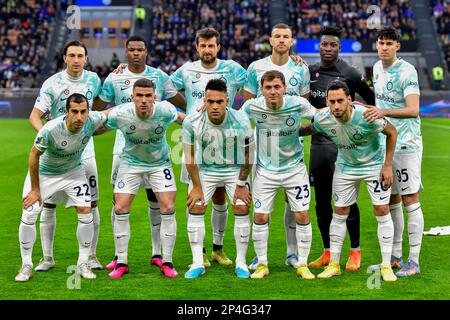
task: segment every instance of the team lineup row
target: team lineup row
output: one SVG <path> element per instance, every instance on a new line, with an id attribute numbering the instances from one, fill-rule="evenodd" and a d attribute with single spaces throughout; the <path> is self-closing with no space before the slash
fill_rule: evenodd
<path id="1" fill-rule="evenodd" d="M 392 29 L 382 30 L 377 41 L 380 60 L 374 67 L 374 94 L 358 71 L 339 58 L 339 31 L 334 28 L 324 28 L 321 38 L 321 64 L 310 66 L 296 63 L 288 54 L 293 42 L 290 28 L 282 23 L 273 27 L 271 38 L 272 56 L 254 62 L 247 71 L 235 62 L 218 60 L 220 35 L 211 27 L 197 32 L 196 46 L 201 60 L 186 64 L 169 77 L 161 71 L 145 65 L 146 43 L 141 37 L 131 37 L 126 44 L 128 64 L 121 72 L 109 74 L 102 87 L 97 75 L 83 69 L 87 56 L 87 49 L 79 42 L 70 42 L 63 51 L 67 69 L 54 75 L 44 83 L 30 117 L 33 127 L 39 132 L 30 155 L 29 177 L 24 188 L 24 207 L 19 232 L 22 262 L 16 281 L 28 281 L 32 274 L 32 249 L 36 238 L 35 223 L 42 208 L 40 228 L 44 256 L 35 270 L 44 271 L 53 267 L 53 239 L 56 203 L 65 201 L 66 206 L 76 206 L 78 211 L 79 271 L 84 278 L 96 278 L 92 270 L 102 268 L 95 255 L 99 227 L 97 178 L 92 135 L 117 128 L 112 177 L 115 204 L 112 215 L 116 253 L 115 258 L 106 268 L 111 270 L 110 277 L 119 278 L 128 272 L 127 257 L 129 234 L 129 210 L 134 196 L 141 187 L 147 189 L 152 230 L 152 263 L 158 265 L 166 277 L 178 276 L 171 259 L 177 230 L 174 208 L 176 189 L 165 133 L 171 121 L 183 122 L 183 144 L 185 159 L 181 181 L 189 183 L 187 218 L 193 262 L 184 277 L 197 278 L 203 274 L 208 263 L 203 249 L 205 205 L 212 200 L 214 240 L 212 258 L 222 264 L 232 264 L 221 249 L 228 211 L 225 194 L 229 196 L 235 216 L 236 276 L 244 278 L 261 278 L 269 274 L 267 254 L 268 222 L 277 188 L 283 187 L 286 194 L 285 226 L 287 231 L 287 252 L 286 263 L 294 267 L 302 278 L 314 278 L 307 265 L 312 233 L 309 217 L 310 183 L 304 162 L 301 135 L 314 133 L 311 154 L 310 175 L 316 189 L 316 210 L 325 252 L 308 266 L 327 266 L 318 278 L 340 275 L 339 257 L 346 229 L 357 231 L 356 247 L 354 241 L 346 270 L 359 270 L 361 255 L 359 244 L 359 219 L 356 201 L 360 181 L 365 180 L 374 205 L 382 254 L 381 273 L 385 281 L 396 281 L 391 265 L 402 267 L 397 276 L 415 275 L 420 272 L 418 261 L 424 219 L 419 204 L 421 147 L 417 73 L 412 65 L 395 56 L 399 46 L 398 34 Z M 401 243 L 403 231 L 402 200 L 408 213 L 410 256 L 405 264 L 401 258 Z M 248 267 L 245 259 L 251 231 L 257 256 Z M 243 88 L 245 104 L 239 112 L 231 108 L 238 88 Z M 256 148 L 255 165 L 251 191 L 247 188 L 253 153 Z M 117 107 L 99 113 L 87 111 L 92 107 L 99 110 L 113 100 Z M 53 119 L 43 127 L 39 117 L 48 111 Z M 314 162 L 328 162 L 319 175 L 313 169 Z M 359 93 L 369 105 L 353 103 L 355 91 Z M 300 128 L 301 118 L 314 119 L 313 126 Z M 357 229 L 349 223 L 353 210 L 357 212 Z M 254 207 L 253 225 L 250 221 L 248 208 L 252 199 Z M 324 186 L 319 180 L 329 172 L 332 177 Z M 187 118 L 175 109 L 174 105 L 186 110 Z M 255 126 L 255 144 L 250 118 Z M 331 207 L 331 192 L 334 199 L 334 213 Z M 186 99 L 177 91 L 185 89 Z M 386 142 L 381 138 L 380 131 L 387 136 Z M 168 100 L 171 104 L 156 100 Z"/>

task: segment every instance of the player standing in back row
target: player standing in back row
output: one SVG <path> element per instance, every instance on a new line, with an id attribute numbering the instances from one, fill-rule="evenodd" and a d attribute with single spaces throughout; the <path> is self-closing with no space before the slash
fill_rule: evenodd
<path id="1" fill-rule="evenodd" d="M 373 66 L 373 80 L 376 98 L 376 107 L 370 107 L 365 114 L 366 118 L 370 121 L 384 117 L 388 117 L 398 131 L 398 138 L 394 158 L 393 168 L 395 177 L 391 195 L 390 208 L 394 223 L 394 245 L 391 260 L 391 264 L 395 267 L 402 267 L 396 274 L 399 278 L 420 274 L 419 260 L 424 224 L 424 220 L 418 193 L 422 190 L 421 177 L 421 165 L 423 149 L 419 114 L 420 92 L 417 72 L 413 65 L 397 57 L 397 52 L 400 48 L 400 36 L 394 28 L 387 28 L 379 32 L 376 44 L 380 60 Z M 406 209 L 408 216 L 409 257 L 404 265 L 402 259 L 402 241 L 404 225 L 404 220 L 402 208 L 402 202 Z"/>

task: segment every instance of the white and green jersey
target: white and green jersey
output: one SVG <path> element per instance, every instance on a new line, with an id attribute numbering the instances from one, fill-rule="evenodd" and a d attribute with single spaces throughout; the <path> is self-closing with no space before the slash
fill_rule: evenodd
<path id="1" fill-rule="evenodd" d="M 66 123 L 66 116 L 62 116 L 52 120 L 45 124 L 38 133 L 34 143 L 34 146 L 43 153 L 39 161 L 39 172 L 42 174 L 55 175 L 65 173 L 80 166 L 82 161 L 82 154 L 95 131 L 106 121 L 106 117 L 100 112 L 91 111 L 81 131 L 77 133 L 73 133 L 68 130 Z"/>
<path id="2" fill-rule="evenodd" d="M 209 69 L 202 66 L 200 60 L 186 63 L 177 70 L 170 76 L 173 83 L 178 90 L 184 89 L 187 102 L 187 109 L 186 114 L 189 115 L 197 110 L 196 109 L 204 103 L 205 88 L 209 80 L 214 79 L 219 79 L 224 80 L 227 84 L 227 90 L 230 101 L 228 106 L 230 109 L 233 105 L 236 94 L 239 88 L 244 86 L 246 73 L 245 69 L 239 64 L 232 60 L 222 60 L 218 59 L 216 67 Z"/>
<path id="3" fill-rule="evenodd" d="M 397 109 L 406 107 L 405 98 L 411 94 L 420 94 L 417 71 L 414 66 L 400 58 L 399 58 L 389 67 L 385 70 L 380 60 L 373 66 L 373 82 L 375 91 L 376 107 L 383 109 Z M 396 149 L 396 153 L 414 153 L 422 151 L 422 140 L 420 124 L 421 122 L 419 117 L 415 118 L 389 118 L 390 122 L 396 127 L 398 134 Z"/>
<path id="4" fill-rule="evenodd" d="M 131 96 L 134 83 L 141 78 L 145 78 L 151 80 L 155 86 L 156 97 L 158 101 L 166 100 L 172 98 L 177 94 L 177 90 L 173 85 L 168 75 L 163 71 L 146 65 L 146 69 L 141 73 L 131 73 L 128 68 L 124 69 L 122 74 L 110 73 L 104 82 L 102 91 L 99 96 L 102 101 L 109 102 L 114 101 L 115 105 L 118 105 L 132 102 Z M 116 136 L 113 153 L 117 155 L 121 153 L 125 145 L 125 139 L 123 135 L 120 131 L 116 131 Z"/>
<path id="5" fill-rule="evenodd" d="M 46 80 L 41 87 L 39 95 L 36 100 L 34 107 L 45 113 L 48 111 L 53 119 L 65 114 L 67 98 L 74 93 L 78 93 L 83 95 L 87 98 L 89 110 L 92 109 L 92 105 L 94 100 L 99 94 L 102 88 L 100 79 L 96 73 L 87 70 L 83 70 L 81 77 L 76 79 L 70 76 L 67 72 L 67 70 L 64 70 L 55 74 Z M 93 139 L 91 139 L 83 154 L 82 158 L 85 159 L 95 157 Z"/>
<path id="6" fill-rule="evenodd" d="M 258 97 L 262 96 L 261 85 L 261 79 L 264 73 L 271 70 L 275 70 L 280 71 L 284 75 L 286 83 L 286 95 L 295 96 L 302 96 L 310 92 L 310 75 L 308 67 L 304 64 L 296 65 L 294 61 L 290 58 L 289 58 L 288 62 L 281 66 L 274 64 L 271 59 L 271 55 L 267 57 L 253 62 L 248 66 L 246 81 L 244 89 Z"/>
<path id="7" fill-rule="evenodd" d="M 105 126 L 110 129 L 117 129 L 122 132 L 125 138 L 125 145 L 120 155 L 121 165 L 125 165 L 133 172 L 145 172 L 155 167 L 166 166 L 170 163 L 170 148 L 166 140 L 166 132 L 169 125 L 177 119 L 178 115 L 176 108 L 168 102 L 155 102 L 153 106 L 153 114 L 145 120 L 140 119 L 137 115 L 135 109 L 135 105 L 133 102 L 115 107 L 109 114 Z"/>
<path id="8" fill-rule="evenodd" d="M 244 113 L 227 107 L 225 119 L 220 125 L 216 125 L 210 121 L 207 112 L 197 112 L 187 116 L 183 122 L 183 143 L 196 146 L 196 162 L 202 172 L 208 175 L 223 176 L 234 175 L 239 172 L 241 165 L 245 163 L 245 159 L 244 154 L 245 146 L 249 146 L 254 143 L 253 132 L 248 116 Z"/>
<path id="9" fill-rule="evenodd" d="M 256 163 L 259 168 L 275 173 L 285 173 L 295 169 L 300 165 L 304 165 L 303 154 L 303 146 L 299 136 L 299 130 L 302 118 L 311 120 L 314 116 L 316 109 L 310 104 L 308 100 L 298 96 L 285 96 L 283 104 L 281 108 L 275 111 L 269 108 L 266 104 L 265 97 L 260 97 L 246 101 L 242 107 L 243 112 L 247 113 L 254 123 L 256 128 L 257 146 L 257 158 Z"/>
<path id="10" fill-rule="evenodd" d="M 338 154 L 335 166 L 335 171 L 339 173 L 355 175 L 379 174 L 385 158 L 385 152 L 384 148 L 380 147 L 382 136 L 379 132 L 383 131 L 387 123 L 386 119 L 378 119 L 373 122 L 368 122 L 364 119 L 363 114 L 366 108 L 359 105 L 353 105 L 351 118 L 345 123 L 338 121 L 332 113 L 330 108 L 327 108 L 315 115 L 313 124 L 313 128 L 318 132 L 325 133 L 338 146 Z"/>

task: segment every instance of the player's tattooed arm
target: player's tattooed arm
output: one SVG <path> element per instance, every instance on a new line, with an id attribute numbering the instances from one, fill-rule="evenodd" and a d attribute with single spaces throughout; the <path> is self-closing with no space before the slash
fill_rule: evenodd
<path id="1" fill-rule="evenodd" d="M 383 165 L 382 169 L 380 173 L 380 181 L 382 181 L 385 188 L 391 187 L 393 182 L 393 171 L 392 166 L 395 149 L 396 144 L 397 140 L 397 131 L 395 127 L 390 123 L 385 120 L 383 120 L 387 122 L 386 123 L 385 127 L 382 132 L 382 133 L 386 135 L 386 152 L 385 161 Z"/>
<path id="2" fill-rule="evenodd" d="M 241 166 L 239 176 L 239 181 L 236 186 L 235 193 L 233 199 L 233 205 L 235 206 L 238 199 L 242 200 L 248 207 L 251 201 L 251 194 L 246 182 L 248 178 L 252 166 L 252 162 L 250 158 L 254 153 L 253 150 L 252 145 L 247 145 L 244 149 L 244 162 Z"/>
<path id="3" fill-rule="evenodd" d="M 176 107 L 177 107 L 185 111 L 186 111 L 186 107 L 187 103 L 185 98 L 179 91 L 175 96 L 167 100 L 171 103 Z"/>
<path id="4" fill-rule="evenodd" d="M 250 99 L 252 99 L 256 97 L 256 95 L 251 93 L 244 89 L 243 92 L 243 98 L 244 102 Z"/>
<path id="5" fill-rule="evenodd" d="M 316 130 L 312 127 L 312 124 L 308 124 L 306 125 L 302 125 L 300 128 L 299 132 L 299 136 L 307 136 L 311 135 L 316 134 Z"/>
<path id="6" fill-rule="evenodd" d="M 33 146 L 30 152 L 29 157 L 29 169 L 31 184 L 31 190 L 23 199 L 23 207 L 26 208 L 30 207 L 34 202 L 39 201 L 40 206 L 42 203 L 40 192 L 39 177 L 39 159 L 43 152 L 38 149 L 34 146 Z"/>
<path id="7" fill-rule="evenodd" d="M 189 193 L 187 199 L 187 203 L 189 212 L 198 213 L 203 213 L 205 208 L 204 207 L 205 202 L 204 195 L 202 189 L 200 177 L 198 167 L 195 161 L 195 145 L 191 144 L 183 143 L 183 147 L 185 156 L 185 165 L 191 179 L 193 187 Z"/>
<path id="8" fill-rule="evenodd" d="M 92 108 L 93 111 L 100 111 L 104 110 L 109 103 L 104 101 L 98 97 L 94 100 Z"/>

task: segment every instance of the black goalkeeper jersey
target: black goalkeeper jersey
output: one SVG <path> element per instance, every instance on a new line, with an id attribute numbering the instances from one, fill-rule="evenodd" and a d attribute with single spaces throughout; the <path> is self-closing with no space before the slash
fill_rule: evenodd
<path id="1" fill-rule="evenodd" d="M 309 66 L 310 76 L 310 102 L 317 109 L 326 108 L 326 89 L 329 83 L 334 80 L 340 80 L 345 82 L 349 87 L 352 100 L 355 100 L 355 93 L 357 93 L 365 100 L 366 104 L 375 105 L 375 98 L 374 93 L 369 87 L 360 71 L 343 60 L 344 59 L 339 58 L 336 64 L 331 68 L 327 68 L 321 67 L 320 62 Z M 313 134 L 312 143 L 315 144 L 328 144 L 333 143 L 329 137 L 322 133 Z"/>

